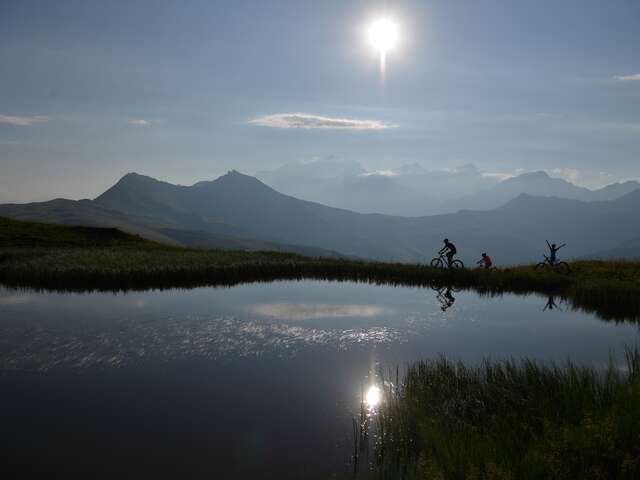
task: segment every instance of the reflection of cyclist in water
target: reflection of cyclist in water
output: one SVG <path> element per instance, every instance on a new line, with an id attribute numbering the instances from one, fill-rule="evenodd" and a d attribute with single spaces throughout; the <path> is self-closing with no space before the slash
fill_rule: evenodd
<path id="1" fill-rule="evenodd" d="M 457 250 L 455 246 L 452 242 L 450 242 L 448 238 L 445 238 L 444 241 L 445 246 L 437 253 L 441 254 L 447 251 L 446 256 L 448 260 L 448 265 L 450 268 L 453 260 L 453 258 L 457 252 Z"/>
<path id="2" fill-rule="evenodd" d="M 550 253 L 549 257 L 549 261 L 552 265 L 556 263 L 557 257 L 557 252 L 567 244 L 563 244 L 557 247 L 555 243 L 551 244 L 546 240 Z"/>
<path id="3" fill-rule="evenodd" d="M 447 287 L 443 294 L 441 289 L 438 294 L 438 299 L 441 304 L 441 310 L 444 312 L 449 308 L 455 303 L 455 298 L 452 293 L 452 287 Z"/>
<path id="4" fill-rule="evenodd" d="M 556 309 L 560 310 L 560 308 L 555 302 L 555 298 L 552 294 L 548 296 L 548 300 L 543 310 L 543 311 Z"/>

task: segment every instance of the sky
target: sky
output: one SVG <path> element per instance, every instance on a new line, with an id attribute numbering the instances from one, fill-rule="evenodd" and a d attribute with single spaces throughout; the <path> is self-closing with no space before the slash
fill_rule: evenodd
<path id="1" fill-rule="evenodd" d="M 185 185 L 216 177 L 232 169 L 251 174 L 287 163 L 327 158 L 361 162 L 370 170 L 384 170 L 416 162 L 428 169 L 449 169 L 471 163 L 492 174 L 544 170 L 590 187 L 640 177 L 640 2 L 636 0 L 483 0 L 361 1 L 357 0 L 111 1 L 61 1 L 0 0 L 0 202 L 40 201 L 56 197 L 93 198 L 130 171 Z M 388 53 L 385 79 L 380 76 L 378 57 L 365 35 L 372 21 L 391 17 L 399 29 L 399 44 Z"/>

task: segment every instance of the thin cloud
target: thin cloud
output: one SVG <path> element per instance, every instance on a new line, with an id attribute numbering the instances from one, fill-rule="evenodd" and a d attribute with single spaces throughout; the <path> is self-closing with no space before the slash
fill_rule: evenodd
<path id="1" fill-rule="evenodd" d="M 366 130 L 381 130 L 396 127 L 379 120 L 369 120 L 327 117 L 303 113 L 285 113 L 283 114 L 274 114 L 255 118 L 247 122 L 250 124 L 274 128 L 289 129 L 326 129 L 349 130 L 365 131 Z"/>
<path id="2" fill-rule="evenodd" d="M 131 118 L 128 120 L 128 124 L 132 126 L 147 127 L 152 125 L 152 122 L 144 119 L 138 118 Z"/>
<path id="3" fill-rule="evenodd" d="M 14 126 L 27 126 L 29 127 L 39 123 L 45 123 L 49 121 L 49 117 L 40 115 L 36 116 L 16 116 L 0 115 L 0 124 L 6 124 Z"/>
<path id="4" fill-rule="evenodd" d="M 513 178 L 518 175 L 516 173 L 494 172 L 481 172 L 481 177 L 485 178 L 496 179 L 500 181 L 503 181 L 508 179 Z"/>
<path id="5" fill-rule="evenodd" d="M 366 172 L 359 175 L 359 176 L 366 177 L 374 176 L 389 177 L 399 176 L 400 174 L 399 173 L 392 170 L 376 170 L 374 171 Z"/>
<path id="6" fill-rule="evenodd" d="M 602 171 L 597 172 L 589 171 L 582 171 L 577 169 L 564 167 L 566 168 L 557 168 L 545 170 L 550 176 L 562 178 L 574 184 L 591 188 L 600 188 L 613 182 L 617 179 L 610 173 Z"/>
<path id="7" fill-rule="evenodd" d="M 614 81 L 615 80 L 622 81 L 640 81 L 640 73 L 636 74 L 624 75 L 619 75 L 613 76 Z"/>

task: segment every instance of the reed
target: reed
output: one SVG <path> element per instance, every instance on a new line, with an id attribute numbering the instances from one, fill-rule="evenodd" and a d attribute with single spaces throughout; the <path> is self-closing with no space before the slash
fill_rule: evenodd
<path id="1" fill-rule="evenodd" d="M 372 477 L 384 479 L 537 479 L 541 478 L 570 479 L 582 478 L 619 479 L 640 479 L 640 351 L 636 348 L 626 350 L 626 363 L 621 366 L 612 363 L 603 371 L 570 363 L 563 365 L 538 363 L 530 360 L 494 362 L 488 360 L 473 366 L 444 359 L 422 361 L 409 365 L 401 384 L 386 388 L 385 399 L 376 416 Z"/>

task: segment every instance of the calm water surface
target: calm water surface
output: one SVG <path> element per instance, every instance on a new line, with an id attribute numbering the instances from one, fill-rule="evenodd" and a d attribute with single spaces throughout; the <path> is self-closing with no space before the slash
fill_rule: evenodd
<path id="1" fill-rule="evenodd" d="M 472 292 L 439 292 L 429 289 L 315 281 L 288 281 L 232 287 L 128 293 L 62 294 L 0 290 L 0 419 L 3 429 L 0 445 L 4 454 L 2 469 L 26 474 L 52 472 L 74 476 L 217 478 L 341 478 L 348 473 L 352 417 L 358 412 L 363 390 L 368 387 L 377 369 L 441 355 L 473 362 L 489 356 L 495 359 L 525 356 L 541 360 L 573 360 L 601 367 L 639 339 L 637 325 L 605 322 L 593 315 L 577 312 L 558 299 L 535 296 L 482 297 Z"/>

